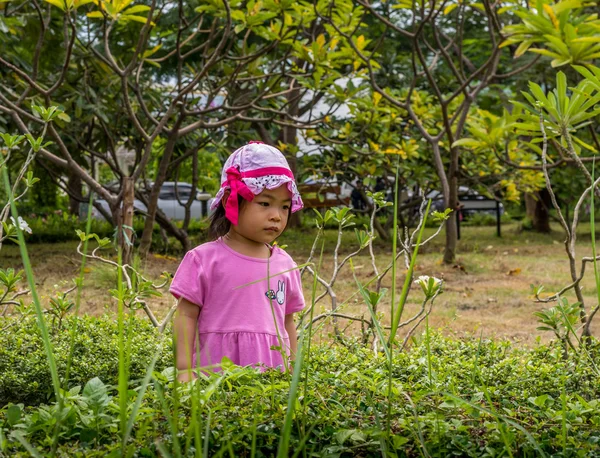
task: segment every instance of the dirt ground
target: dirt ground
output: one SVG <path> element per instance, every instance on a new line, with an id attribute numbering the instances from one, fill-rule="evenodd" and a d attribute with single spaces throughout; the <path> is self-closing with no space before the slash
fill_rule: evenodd
<path id="1" fill-rule="evenodd" d="M 434 242 L 423 248 L 417 260 L 415 275 L 429 275 L 444 279 L 444 293 L 436 299 L 429 321 L 431 327 L 453 335 L 473 334 L 478 336 L 507 338 L 519 344 L 533 345 L 540 335 L 542 342 L 552 337 L 549 333 L 536 330 L 538 323 L 533 313 L 549 305 L 534 302 L 530 285 L 545 285 L 545 295 L 557 291 L 571 282 L 568 263 L 563 244 L 564 236 L 557 230 L 548 236 L 518 231 L 517 225 L 503 225 L 503 238 L 496 238 L 493 227 L 463 227 L 463 239 L 459 242 L 457 260 L 454 265 L 443 265 L 442 260 L 444 236 L 443 231 Z M 81 258 L 76 251 L 77 242 L 33 245 L 28 246 L 36 280 L 36 284 L 43 306 L 47 306 L 49 297 L 70 287 L 80 268 Z M 105 265 L 92 261 L 86 265 L 80 312 L 95 315 L 116 309 L 116 304 L 107 291 L 115 285 L 116 273 Z M 357 289 L 350 267 L 347 263 L 340 272 L 334 286 L 338 299 L 338 313 L 367 318 L 369 313 Z M 309 229 L 285 233 L 280 241 L 299 264 L 307 260 L 312 234 Z M 163 271 L 174 274 L 182 256 L 153 254 L 141 267 L 147 278 L 157 281 Z M 352 259 L 357 277 L 364 284 L 374 277 L 371 259 L 366 252 Z M 21 269 L 22 264 L 18 248 L 13 245 L 5 245 L 0 252 L 0 267 Z M 329 280 L 333 269 L 333 248 L 335 244 L 335 232 L 327 233 L 321 276 Z M 589 309 L 596 304 L 597 299 L 592 267 L 588 265 L 587 276 L 583 282 L 586 305 Z M 149 299 L 150 308 L 160 317 L 164 316 L 174 302 L 166 290 L 163 297 Z M 378 268 L 383 269 L 391 260 L 391 245 L 377 240 L 375 252 Z M 579 271 L 581 256 L 591 256 L 591 237 L 583 225 L 577 246 Z M 403 318 L 407 319 L 418 310 L 423 296 L 420 288 L 416 287 L 411 291 Z M 356 248 L 357 243 L 353 232 L 344 233 L 339 261 Z M 332 318 L 318 321 L 319 340 L 328 339 L 333 329 Z M 360 322 L 340 320 L 338 325 L 347 334 L 360 334 Z M 388 293 L 379 306 L 384 323 L 389 323 L 391 293 Z M 327 295 L 316 307 L 315 316 L 331 310 L 331 300 Z M 311 301 L 312 280 L 307 272 L 304 277 L 304 291 L 307 304 Z M 403 283 L 406 269 L 399 263 L 397 279 L 397 299 Z M 383 280 L 383 288 L 391 288 L 391 274 Z M 593 335 L 600 336 L 600 324 L 592 324 Z M 574 294 L 566 294 L 570 301 L 574 300 Z"/>

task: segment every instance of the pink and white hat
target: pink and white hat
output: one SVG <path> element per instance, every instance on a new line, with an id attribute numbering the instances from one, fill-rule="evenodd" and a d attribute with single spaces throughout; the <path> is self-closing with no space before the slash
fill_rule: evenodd
<path id="1" fill-rule="evenodd" d="M 238 194 L 248 201 L 253 200 L 254 196 L 259 194 L 265 189 L 275 189 L 285 183 L 292 197 L 291 211 L 295 212 L 303 208 L 303 203 L 294 180 L 293 174 L 286 159 L 280 151 L 276 148 L 257 141 L 252 141 L 238 149 L 228 157 L 223 168 L 221 180 L 221 186 L 211 206 L 213 210 L 218 207 L 226 190 L 231 190 L 225 206 L 226 217 L 232 224 L 237 225 L 238 221 Z"/>

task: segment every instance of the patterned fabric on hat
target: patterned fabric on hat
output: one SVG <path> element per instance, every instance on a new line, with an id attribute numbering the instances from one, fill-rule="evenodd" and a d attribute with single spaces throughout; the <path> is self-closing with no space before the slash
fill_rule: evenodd
<path id="1" fill-rule="evenodd" d="M 237 225 L 238 213 L 238 195 L 249 201 L 256 195 L 260 194 L 264 189 L 275 189 L 282 185 L 286 185 L 292 197 L 291 211 L 295 212 L 303 208 L 303 204 L 287 160 L 277 148 L 258 142 L 252 142 L 240 148 L 230 155 L 223 168 L 221 180 L 221 186 L 211 206 L 214 210 L 221 202 L 225 190 L 230 189 L 231 193 L 226 205 L 226 216 L 232 223 Z"/>

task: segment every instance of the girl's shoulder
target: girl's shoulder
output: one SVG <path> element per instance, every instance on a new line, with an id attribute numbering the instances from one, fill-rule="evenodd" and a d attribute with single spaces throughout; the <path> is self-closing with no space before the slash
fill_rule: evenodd
<path id="1" fill-rule="evenodd" d="M 212 256 L 215 252 L 219 250 L 220 247 L 218 241 L 210 241 L 197 246 L 189 251 L 194 257 L 201 258 L 208 256 Z"/>
<path id="2" fill-rule="evenodd" d="M 296 263 L 293 259 L 290 254 L 280 247 L 276 245 L 273 248 L 273 254 L 277 256 L 284 262 L 290 263 L 294 265 L 295 267 Z"/>

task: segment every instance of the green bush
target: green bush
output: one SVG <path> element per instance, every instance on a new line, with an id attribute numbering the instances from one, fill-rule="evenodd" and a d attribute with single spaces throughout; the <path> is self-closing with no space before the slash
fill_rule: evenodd
<path id="1" fill-rule="evenodd" d="M 27 243 L 56 243 L 79 239 L 75 231 L 78 229 L 84 231 L 86 227 L 86 221 L 82 221 L 76 216 L 57 210 L 56 212 L 45 215 L 31 214 L 23 216 L 31 229 L 31 234 L 25 234 Z M 92 220 L 91 232 L 98 234 L 101 238 L 113 236 L 114 230 L 111 224 L 104 220 Z"/>
<path id="2" fill-rule="evenodd" d="M 28 316 L 20 322 L 15 318 L 2 319 L 2 328 L 12 324 L 9 328 L 0 334 L 0 407 L 12 403 L 38 404 L 50 400 L 53 395 L 52 381 L 40 333 L 35 316 Z M 107 315 L 99 318 L 87 316 L 76 317 L 72 316 L 64 320 L 61 328 L 51 328 L 51 338 L 60 376 L 64 378 L 70 345 L 70 327 L 76 322 L 77 328 L 70 377 L 69 386 L 82 384 L 94 377 L 98 377 L 108 384 L 116 384 L 118 377 L 118 326 L 115 318 Z M 145 369 L 156 351 L 157 331 L 146 318 L 133 317 L 131 341 L 131 380 L 143 377 Z M 157 367 L 163 368 L 169 365 L 171 350 L 167 348 L 157 363 Z"/>
<path id="3" fill-rule="evenodd" d="M 553 456 L 594 456 L 600 442 L 600 387 L 595 370 L 584 353 L 564 358 L 561 345 L 540 346 L 533 349 L 519 349 L 504 341 L 447 338 L 433 334 L 430 345 L 431 372 L 429 368 L 427 346 L 419 338 L 408 352 L 396 354 L 393 366 L 392 441 L 398 456 L 506 456 L 508 446 L 513 456 L 540 456 L 540 451 Z M 179 444 L 183 448 L 190 433 L 190 388 L 199 388 L 203 440 L 208 439 L 207 449 L 210 456 L 250 456 L 251 441 L 256 440 L 256 457 L 272 456 L 276 453 L 287 404 L 290 377 L 275 371 L 262 372 L 232 366 L 223 373 L 200 379 L 175 391 L 170 369 L 156 371 L 144 399 L 129 446 L 133 456 L 159 456 L 157 442 L 172 450 L 173 436 L 167 418 L 176 418 Z M 387 412 L 388 369 L 386 359 L 357 343 L 347 341 L 345 345 L 313 346 L 305 391 L 303 374 L 290 446 L 292 451 L 298 448 L 306 433 L 306 456 L 381 456 L 380 440 Z M 114 383 L 118 366 L 114 363 L 100 380 L 92 380 L 83 388 L 84 377 L 79 377 L 82 388 L 72 388 L 66 399 L 66 418 L 59 437 L 59 456 L 121 456 L 117 390 L 102 383 Z M 18 430 L 41 452 L 51 445 L 54 424 L 49 419 L 58 407 L 53 404 L 39 407 L 8 406 L 0 410 L 0 425 L 7 439 L 1 451 L 11 456 L 28 454 L 12 433 Z M 89 400 L 95 390 L 100 391 L 104 400 L 101 412 L 93 411 Z M 587 348 L 591 358 L 597 360 L 600 354 L 597 342 Z M 114 330 L 114 323 L 103 317 L 97 325 Z M 129 390 L 127 404 L 133 405 L 137 392 Z M 193 437 L 191 445 L 183 456 L 193 456 Z M 109 352 L 116 352 L 116 341 L 110 340 L 112 348 Z M 164 404 L 158 395 L 158 387 L 165 397 Z"/>
<path id="4" fill-rule="evenodd" d="M 85 231 L 87 222 L 60 210 L 42 214 L 38 213 L 31 213 L 23 215 L 31 230 L 31 234 L 25 233 L 27 243 L 56 243 L 79 240 L 75 230 Z M 115 230 L 112 224 L 103 219 L 91 219 L 91 233 L 95 233 L 101 238 L 114 238 Z M 207 220 L 191 220 L 188 229 L 188 234 L 203 237 L 207 232 L 208 224 Z M 144 216 L 135 216 L 133 225 L 136 235 L 136 242 L 140 240 L 144 227 Z M 158 224 L 155 224 L 153 234 L 153 246 L 161 248 L 163 244 Z M 178 249 L 180 247 L 173 238 L 173 243 Z M 175 222 L 181 227 L 181 221 Z"/>

